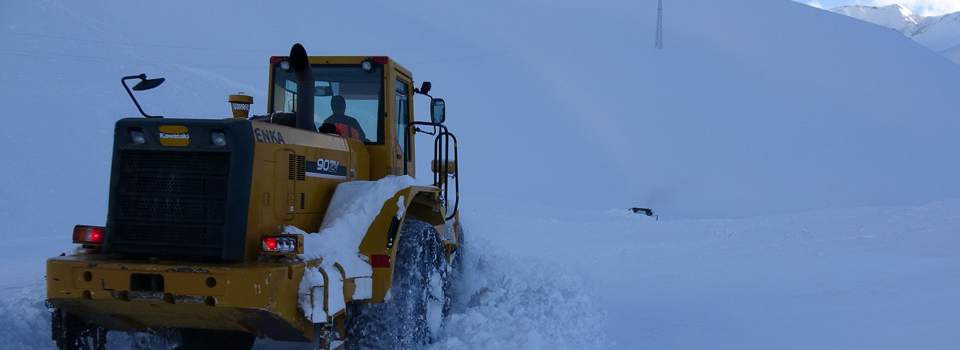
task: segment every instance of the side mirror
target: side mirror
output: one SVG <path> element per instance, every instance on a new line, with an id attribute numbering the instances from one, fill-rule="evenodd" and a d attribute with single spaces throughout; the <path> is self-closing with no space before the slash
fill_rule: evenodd
<path id="1" fill-rule="evenodd" d="M 143 91 L 147 90 L 152 89 L 162 84 L 165 80 L 165 78 L 150 79 L 146 79 L 144 75 L 140 75 L 141 81 L 132 88 L 133 91 Z"/>
<path id="2" fill-rule="evenodd" d="M 438 124 L 442 124 L 445 120 L 445 107 L 443 99 L 437 99 L 435 98 L 431 100 L 431 119 L 433 123 Z"/>

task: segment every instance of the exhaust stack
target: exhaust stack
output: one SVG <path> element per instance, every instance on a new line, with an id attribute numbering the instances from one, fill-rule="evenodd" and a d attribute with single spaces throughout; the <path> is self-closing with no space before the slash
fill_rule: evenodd
<path id="1" fill-rule="evenodd" d="M 315 81 L 306 51 L 301 44 L 297 43 L 291 49 L 289 60 L 290 64 L 296 75 L 297 79 L 296 123 L 296 127 L 302 129 L 316 132 L 316 126 L 314 122 L 314 109 Z"/>

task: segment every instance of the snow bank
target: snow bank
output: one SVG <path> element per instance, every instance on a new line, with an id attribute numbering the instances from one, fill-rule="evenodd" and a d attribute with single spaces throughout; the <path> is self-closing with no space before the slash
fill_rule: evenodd
<path id="1" fill-rule="evenodd" d="M 409 187 L 421 185 L 410 176 L 386 177 L 377 181 L 357 181 L 341 183 L 337 188 L 319 231 L 315 233 L 308 233 L 291 225 L 286 227 L 284 233 L 291 234 L 302 234 L 304 238 L 304 254 L 299 255 L 299 259 L 308 260 L 323 259 L 320 266 L 308 268 L 299 288 L 299 306 L 313 322 L 325 322 L 327 314 L 322 310 L 322 299 L 311 300 L 311 290 L 320 287 L 327 288 L 329 297 L 328 308 L 333 313 L 345 307 L 343 295 L 343 281 L 336 266 L 342 267 L 345 278 L 368 277 L 372 275 L 372 269 L 364 256 L 360 255 L 358 248 L 367 230 L 383 207 L 386 201 L 392 198 L 397 192 Z M 372 284 L 364 280 L 359 280 L 353 297 L 361 299 L 368 298 L 372 295 Z M 398 208 L 397 215 L 402 215 L 404 208 L 402 198 L 397 204 Z M 320 268 L 327 273 L 328 282 L 325 287 Z"/>

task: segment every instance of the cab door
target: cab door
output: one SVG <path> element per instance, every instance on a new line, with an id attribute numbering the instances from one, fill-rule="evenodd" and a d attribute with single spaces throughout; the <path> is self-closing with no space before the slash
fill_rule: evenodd
<path id="1" fill-rule="evenodd" d="M 413 176 L 415 167 L 414 162 L 413 147 L 413 129 L 407 129 L 406 126 L 412 122 L 412 82 L 406 77 L 397 73 L 397 78 L 395 81 L 395 101 L 394 105 L 397 118 L 396 132 L 397 138 L 397 143 L 395 147 L 396 158 L 394 168 L 399 170 L 396 174 L 405 174 L 403 169 L 407 169 L 406 174 Z"/>

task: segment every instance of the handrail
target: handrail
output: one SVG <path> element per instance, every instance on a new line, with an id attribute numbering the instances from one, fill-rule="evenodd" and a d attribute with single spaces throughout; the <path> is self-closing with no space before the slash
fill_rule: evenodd
<path id="1" fill-rule="evenodd" d="M 450 145 L 450 141 L 453 140 L 454 174 L 455 199 L 452 213 L 444 220 L 449 220 L 455 217 L 459 204 L 459 167 L 457 145 L 457 140 L 455 136 L 448 131 L 447 127 L 439 123 L 414 121 L 406 125 L 404 132 L 410 136 L 409 129 L 418 125 L 430 126 L 441 129 L 436 134 L 434 144 L 434 154 L 433 161 L 442 163 L 442 171 L 436 171 L 432 165 L 431 170 L 434 174 L 434 184 L 443 190 L 443 198 L 444 205 L 448 207 L 449 199 L 449 182 L 442 178 L 449 174 Z M 404 151 L 410 153 L 410 144 L 412 137 L 406 137 Z M 404 174 L 409 174 L 408 164 L 405 154 L 404 165 Z"/>

